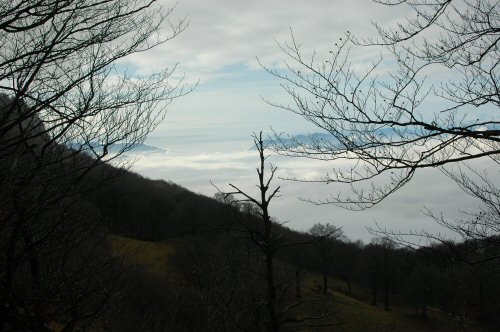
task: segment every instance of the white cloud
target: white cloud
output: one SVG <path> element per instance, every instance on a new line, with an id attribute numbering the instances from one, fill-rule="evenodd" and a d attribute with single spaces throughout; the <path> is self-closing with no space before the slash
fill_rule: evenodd
<path id="1" fill-rule="evenodd" d="M 307 230 L 316 222 L 329 222 L 342 227 L 350 239 L 361 239 L 368 242 L 371 237 L 365 227 L 374 227 L 376 222 L 383 227 L 404 231 L 425 229 L 432 232 L 447 232 L 422 213 L 424 206 L 438 213 L 442 212 L 449 218 L 460 217 L 462 211 L 475 209 L 478 203 L 466 195 L 451 181 L 436 169 L 419 171 L 411 183 L 379 205 L 369 210 L 361 212 L 348 211 L 331 205 L 319 206 L 297 200 L 300 197 L 317 200 L 336 193 L 340 187 L 334 184 L 315 184 L 286 181 L 276 178 L 273 184 L 281 186 L 282 196 L 273 201 L 270 207 L 271 213 L 281 221 L 287 221 L 289 227 L 299 230 Z M 203 145 L 189 148 L 184 148 L 182 143 L 174 144 L 170 152 L 145 155 L 134 165 L 133 170 L 150 177 L 171 180 L 196 192 L 212 197 L 217 190 L 211 185 L 210 180 L 224 191 L 229 189 L 228 183 L 232 183 L 249 192 L 256 194 L 257 175 L 255 170 L 258 165 L 257 152 L 249 149 L 252 143 L 248 141 L 230 144 L 222 151 L 209 153 L 204 151 Z M 282 176 L 294 175 L 313 178 L 324 174 L 331 164 L 319 161 L 274 156 L 268 160 L 279 167 L 277 175 Z"/>
<path id="2" fill-rule="evenodd" d="M 332 48 L 334 42 L 344 35 L 347 30 L 363 36 L 372 36 L 376 35 L 370 20 L 386 22 L 402 16 L 400 7 L 395 9 L 375 4 L 370 0 L 327 0 L 305 1 L 300 0 L 246 1 L 213 0 L 209 1 L 181 0 L 172 15 L 180 17 L 187 14 L 190 21 L 189 28 L 176 38 L 154 49 L 145 56 L 141 54 L 132 57 L 128 60 L 142 70 L 150 70 L 181 61 L 181 69 L 189 74 L 203 78 L 230 65 L 241 64 L 256 68 L 255 56 L 261 58 L 265 63 L 274 64 L 281 62 L 283 55 L 275 43 L 274 39 L 281 41 L 289 39 L 291 27 L 297 39 L 308 49 L 316 49 L 320 51 L 326 51 Z M 164 1 L 165 8 L 173 4 L 169 1 Z M 362 53 L 367 56 L 366 49 Z"/>

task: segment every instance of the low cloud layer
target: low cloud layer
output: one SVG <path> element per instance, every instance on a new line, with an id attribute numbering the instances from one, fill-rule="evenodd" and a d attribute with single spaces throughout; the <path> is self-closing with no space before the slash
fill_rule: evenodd
<path id="1" fill-rule="evenodd" d="M 305 231 L 318 222 L 329 222 L 342 227 L 349 238 L 369 241 L 372 236 L 365 228 L 379 226 L 402 231 L 414 230 L 419 231 L 423 229 L 436 233 L 446 231 L 438 226 L 428 217 L 423 214 L 423 209 L 427 208 L 450 218 L 462 216 L 462 211 L 472 211 L 479 204 L 463 193 L 456 185 L 436 169 L 419 171 L 411 183 L 382 203 L 371 209 L 361 212 L 354 212 L 330 205 L 319 206 L 299 200 L 299 197 L 315 200 L 320 200 L 338 192 L 339 186 L 332 184 L 316 184 L 295 182 L 276 179 L 274 185 L 281 185 L 281 196 L 274 201 L 270 208 L 272 215 L 293 229 Z M 258 165 L 257 152 L 251 149 L 251 140 L 236 144 L 228 144 L 224 151 L 207 151 L 215 148 L 217 144 L 186 147 L 179 143 L 171 145 L 169 151 L 144 155 L 135 163 L 133 170 L 151 178 L 169 180 L 184 186 L 193 191 L 212 197 L 217 189 L 211 185 L 210 180 L 222 190 L 229 190 L 229 182 L 251 193 L 256 193 L 257 174 L 255 170 Z M 296 176 L 314 178 L 325 174 L 329 167 L 328 163 L 312 160 L 272 156 L 268 160 L 278 167 L 278 176 L 283 177 Z"/>

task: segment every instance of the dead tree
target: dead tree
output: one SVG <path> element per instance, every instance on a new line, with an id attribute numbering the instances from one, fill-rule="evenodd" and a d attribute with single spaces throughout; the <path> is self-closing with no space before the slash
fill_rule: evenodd
<path id="1" fill-rule="evenodd" d="M 262 224 L 258 225 L 240 224 L 230 226 L 226 228 L 240 234 L 240 238 L 248 239 L 263 253 L 264 261 L 264 270 L 262 274 L 266 283 L 266 296 L 264 302 L 268 318 L 265 324 L 266 331 L 277 331 L 287 326 L 294 326 L 298 325 L 313 327 L 326 327 L 341 324 L 338 322 L 327 321 L 336 313 L 323 311 L 314 316 L 305 316 L 295 310 L 307 304 L 318 301 L 302 298 L 297 300 L 293 295 L 294 300 L 287 299 L 287 286 L 282 283 L 277 282 L 276 273 L 276 253 L 281 250 L 292 247 L 315 244 L 332 235 L 333 231 L 314 238 L 301 241 L 290 241 L 284 240 L 280 230 L 283 226 L 273 220 L 268 209 L 272 199 L 279 197 L 280 187 L 269 188 L 278 168 L 270 164 L 270 175 L 266 178 L 266 152 L 267 144 L 263 141 L 262 132 L 258 135 L 253 135 L 254 143 L 259 155 L 259 165 L 257 169 L 258 181 L 258 196 L 254 197 L 234 184 L 228 184 L 233 190 L 225 192 L 218 189 L 221 202 L 231 205 L 244 203 L 244 208 L 248 202 L 257 207 L 257 212 Z"/>
<path id="2" fill-rule="evenodd" d="M 277 307 L 277 297 L 274 272 L 275 274 L 274 258 L 276 250 L 276 236 L 273 232 L 273 222 L 269 213 L 269 205 L 272 199 L 278 195 L 280 187 L 279 186 L 269 192 L 269 187 L 277 168 L 271 165 L 269 178 L 266 179 L 265 174 L 266 169 L 265 164 L 266 159 L 265 152 L 266 145 L 263 143 L 262 134 L 261 132 L 258 137 L 254 135 L 254 143 L 259 155 L 259 165 L 257 172 L 259 181 L 257 186 L 259 190 L 259 198 L 254 198 L 231 183 L 230 186 L 234 191 L 224 193 L 224 197 L 241 196 L 240 202 L 250 202 L 256 205 L 259 209 L 259 213 L 261 218 L 263 231 L 250 232 L 250 236 L 252 240 L 264 254 L 265 268 L 265 277 L 267 288 L 266 305 L 268 316 L 268 321 L 266 325 L 267 331 L 278 331 L 280 325 L 278 308 Z"/>

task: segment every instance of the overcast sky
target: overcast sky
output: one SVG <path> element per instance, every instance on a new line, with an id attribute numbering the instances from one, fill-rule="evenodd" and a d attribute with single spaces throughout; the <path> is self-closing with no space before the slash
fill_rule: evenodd
<path id="1" fill-rule="evenodd" d="M 256 59 L 271 67 L 282 64 L 284 56 L 275 43 L 290 40 L 290 29 L 306 50 L 315 50 L 319 53 L 327 53 L 348 30 L 359 36 L 376 36 L 370 20 L 392 24 L 404 14 L 403 8 L 388 8 L 377 5 L 370 0 L 313 0 L 309 1 L 287 0 L 258 1 L 218 0 L 203 1 L 195 0 L 181 0 L 171 18 L 189 16 L 190 26 L 178 37 L 148 53 L 130 57 L 127 63 L 141 73 L 179 63 L 178 72 L 186 75 L 186 80 L 190 82 L 200 81 L 197 90 L 171 107 L 168 118 L 153 135 L 185 133 L 187 130 L 205 134 L 217 134 L 223 131 L 229 134 L 244 135 L 257 130 L 264 130 L 270 126 L 297 133 L 309 131 L 313 128 L 297 117 L 274 110 L 263 103 L 261 96 L 274 100 L 285 100 L 284 92 L 280 87 L 279 82 L 263 71 Z M 367 63 L 379 53 L 378 49 L 366 48 L 353 54 L 353 61 L 359 64 Z M 170 3 L 165 1 L 165 7 Z"/>
<path id="2" fill-rule="evenodd" d="M 271 128 L 296 134 L 312 133 L 320 131 L 296 115 L 274 109 L 262 101 L 261 97 L 277 101 L 288 101 L 287 97 L 276 80 L 259 66 L 256 58 L 269 67 L 281 66 L 284 56 L 275 42 L 289 40 L 291 31 L 306 51 L 316 50 L 319 54 L 326 53 L 348 31 L 360 37 L 376 37 L 372 20 L 390 27 L 409 13 L 404 7 L 385 7 L 368 0 L 258 0 L 252 1 L 230 0 L 180 0 L 172 18 L 188 15 L 190 22 L 189 27 L 180 36 L 148 53 L 130 57 L 127 64 L 138 72 L 146 72 L 179 63 L 178 72 L 186 75 L 187 82 L 199 82 L 197 88 L 190 94 L 173 102 L 165 120 L 150 136 L 147 143 L 165 148 L 167 152 L 144 156 L 134 165 L 135 170 L 149 177 L 171 180 L 197 192 L 212 196 L 216 191 L 210 184 L 210 180 L 225 189 L 230 182 L 252 191 L 256 180 L 255 168 L 257 161 L 256 151 L 248 151 L 252 144 L 251 133 L 262 130 L 266 133 Z M 270 208 L 273 215 L 295 229 L 306 230 L 318 222 L 329 222 L 341 226 L 350 238 L 368 241 L 371 235 L 364 229 L 377 223 L 396 229 L 438 229 L 421 211 L 424 206 L 451 216 L 459 216 L 459 209 L 469 209 L 476 205 L 435 169 L 419 173 L 411 184 L 382 204 L 368 211 L 357 213 L 330 206 L 319 207 L 298 201 L 297 197 L 321 198 L 337 189 L 324 185 L 312 185 L 277 181 L 282 187 L 282 197 Z M 299 175 L 319 176 L 328 170 L 328 164 L 280 157 L 273 159 L 282 176 Z M 367 64 L 381 52 L 374 47 L 354 51 L 351 60 L 360 66 Z M 167 8 L 172 2 L 164 2 Z"/>

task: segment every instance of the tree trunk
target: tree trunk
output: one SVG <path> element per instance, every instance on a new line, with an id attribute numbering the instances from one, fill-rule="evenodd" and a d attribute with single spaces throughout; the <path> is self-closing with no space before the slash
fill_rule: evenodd
<path id="1" fill-rule="evenodd" d="M 301 286 L 300 282 L 301 266 L 299 265 L 297 265 L 295 269 L 295 284 L 296 296 L 297 298 L 301 298 Z"/>
<path id="2" fill-rule="evenodd" d="M 33 245 L 34 241 L 32 234 L 25 228 L 23 232 L 23 237 L 25 244 L 28 249 L 28 253 L 29 259 L 32 284 L 35 302 L 35 305 L 33 309 L 34 317 L 34 323 L 36 324 L 36 328 L 40 331 L 45 331 L 48 329 L 44 326 L 45 320 L 43 309 L 43 300 L 41 292 L 41 272 L 39 259 L 36 250 Z"/>
<path id="3" fill-rule="evenodd" d="M 390 285 L 389 274 L 388 250 L 384 245 L 383 250 L 384 270 L 384 308 L 386 311 L 390 311 L 389 304 L 389 289 Z"/>
<path id="4" fill-rule="evenodd" d="M 376 281 L 372 282 L 372 304 L 373 306 L 377 306 L 377 298 L 378 286 Z"/>
<path id="5" fill-rule="evenodd" d="M 425 320 L 427 319 L 427 314 L 428 298 L 429 292 L 426 288 L 426 290 L 424 290 L 424 294 L 422 303 L 422 307 L 421 318 Z"/>
<path id="6" fill-rule="evenodd" d="M 323 274 L 323 294 L 325 294 L 325 296 L 328 292 L 328 276 L 326 271 L 324 271 Z"/>
<path id="7" fill-rule="evenodd" d="M 387 285 L 385 285 L 384 288 L 384 308 L 386 311 L 390 311 L 389 304 L 389 293 Z"/>
<path id="8" fill-rule="evenodd" d="M 267 305 L 269 316 L 268 331 L 273 332 L 278 331 L 278 322 L 276 310 L 276 295 L 274 281 L 273 256 L 273 252 L 266 252 L 266 274 L 268 294 L 267 299 Z"/>

